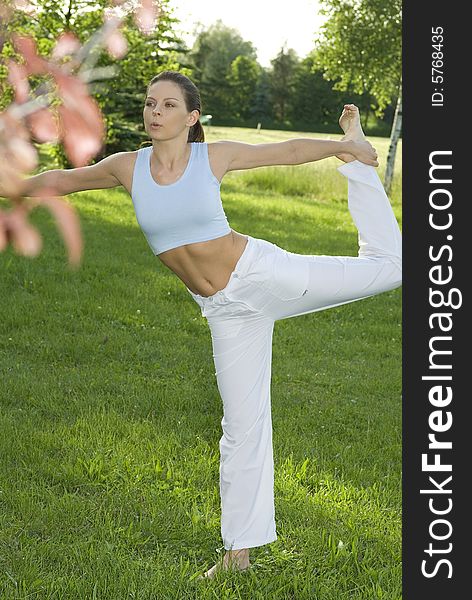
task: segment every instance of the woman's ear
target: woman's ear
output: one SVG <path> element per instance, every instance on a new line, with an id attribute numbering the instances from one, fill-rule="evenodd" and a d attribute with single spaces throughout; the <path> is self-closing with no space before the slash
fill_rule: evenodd
<path id="1" fill-rule="evenodd" d="M 198 120 L 200 116 L 200 112 L 196 109 L 192 111 L 191 112 L 190 114 L 195 118 L 192 118 L 193 123 L 192 121 L 190 124 L 191 126 L 195 125 L 195 124 Z"/>

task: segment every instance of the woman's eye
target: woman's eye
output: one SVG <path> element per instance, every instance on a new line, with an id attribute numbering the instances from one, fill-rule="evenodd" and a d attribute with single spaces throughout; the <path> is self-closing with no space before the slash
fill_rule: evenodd
<path id="1" fill-rule="evenodd" d="M 167 106 L 173 107 L 176 106 L 171 103 L 166 103 L 166 107 Z M 153 103 L 152 102 L 148 102 L 144 105 L 148 106 L 152 106 Z"/>

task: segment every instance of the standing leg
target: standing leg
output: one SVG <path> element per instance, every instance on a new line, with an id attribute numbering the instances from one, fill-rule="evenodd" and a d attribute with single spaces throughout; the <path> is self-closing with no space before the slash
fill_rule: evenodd
<path id="1" fill-rule="evenodd" d="M 263 545 L 276 540 L 273 482 L 274 477 L 270 391 L 273 321 L 258 313 L 253 313 L 236 329 L 232 323 L 229 328 L 225 319 L 208 319 L 212 336 L 213 352 L 218 387 L 223 404 L 223 417 L 221 422 L 223 434 L 220 440 L 220 488 L 222 515 L 221 522 L 221 533 L 225 548 L 233 550 Z"/>
<path id="2" fill-rule="evenodd" d="M 270 389 L 272 350 L 273 320 L 254 310 L 244 315 L 225 314 L 225 310 L 207 318 L 211 330 L 214 362 L 216 370 L 217 384 L 223 404 L 222 435 L 219 442 L 220 464 L 221 534 L 227 554 L 203 575 L 212 578 L 218 570 L 235 566 L 240 570 L 249 567 L 249 548 L 266 544 L 277 539 L 275 520 L 274 487 L 274 473 Z"/>

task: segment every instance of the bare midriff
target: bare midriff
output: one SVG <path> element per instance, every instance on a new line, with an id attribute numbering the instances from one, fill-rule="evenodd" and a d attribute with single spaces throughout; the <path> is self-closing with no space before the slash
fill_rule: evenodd
<path id="1" fill-rule="evenodd" d="M 248 237 L 232 230 L 229 234 L 212 240 L 193 243 L 174 248 L 157 255 L 161 262 L 177 275 L 193 293 L 203 296 L 210 296 L 226 287 L 233 271 L 247 244 Z"/>

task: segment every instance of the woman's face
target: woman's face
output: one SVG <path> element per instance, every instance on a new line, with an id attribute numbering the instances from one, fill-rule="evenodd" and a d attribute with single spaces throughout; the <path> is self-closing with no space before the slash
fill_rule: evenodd
<path id="1" fill-rule="evenodd" d="M 151 86 L 148 91 L 143 112 L 143 117 L 145 130 L 150 137 L 161 140 L 176 137 L 195 123 L 198 118 L 199 114 L 197 110 L 188 113 L 180 86 L 170 81 L 158 81 Z"/>

